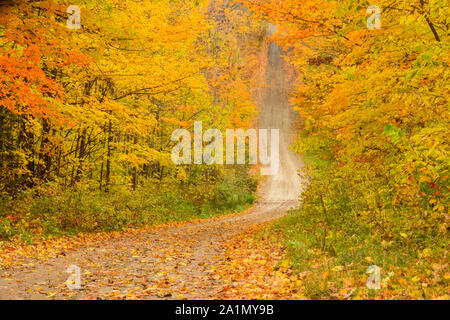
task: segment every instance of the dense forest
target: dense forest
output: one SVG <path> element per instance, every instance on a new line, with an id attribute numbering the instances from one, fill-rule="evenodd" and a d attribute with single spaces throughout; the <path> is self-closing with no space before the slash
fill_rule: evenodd
<path id="1" fill-rule="evenodd" d="M 255 180 L 246 173 L 248 168 L 198 165 L 176 166 L 171 160 L 171 133 L 178 128 L 191 129 L 194 121 L 202 121 L 205 128 L 248 128 L 255 119 L 256 109 L 251 97 L 251 83 L 257 75 L 256 57 L 264 35 L 264 26 L 253 19 L 239 5 L 224 1 L 102 1 L 79 1 L 81 29 L 68 28 L 70 21 L 69 1 L 14 1 L 2 7 L 1 17 L 0 172 L 0 237 L 5 240 L 17 235 L 28 241 L 37 236 L 66 232 L 108 230 L 213 214 L 242 208 L 254 201 Z"/>
<path id="2" fill-rule="evenodd" d="M 376 4 L 363 0 L 151 0 L 13 0 L 0 2 L 0 248 L 0 264 L 11 264 L 16 250 L 51 240 L 118 231 L 125 232 L 175 222 L 201 219 L 215 222 L 221 215 L 241 212 L 247 220 L 236 218 L 233 228 L 220 223 L 212 229 L 201 229 L 193 237 L 204 250 L 206 238 L 215 239 L 222 247 L 213 249 L 229 255 L 218 269 L 226 285 L 219 298 L 400 299 L 448 299 L 450 274 L 448 265 L 449 191 L 449 107 L 450 81 L 449 8 L 447 0 L 377 0 Z M 202 121 L 203 129 L 214 128 L 221 130 L 257 128 L 261 92 L 267 88 L 267 53 L 271 44 L 283 58 L 292 83 L 288 101 L 296 113 L 291 150 L 302 159 L 300 195 L 290 212 L 272 203 L 248 212 L 258 199 L 258 186 L 265 184 L 255 165 L 188 164 L 178 165 L 171 160 L 174 131 L 180 128 L 193 132 L 195 122 Z M 168 279 L 164 280 L 165 292 L 122 293 L 123 299 L 150 295 L 167 298 Z M 212 262 L 212 254 L 194 258 L 195 269 Z M 236 235 L 252 224 L 252 228 L 246 241 Z M 378 283 L 369 283 L 370 275 L 378 273 Z M 189 243 L 183 238 L 174 240 L 174 246 Z M 265 226 L 271 216 L 282 219 Z M 174 233 L 182 238 L 184 228 Z M 237 242 L 225 245 L 232 238 Z"/>

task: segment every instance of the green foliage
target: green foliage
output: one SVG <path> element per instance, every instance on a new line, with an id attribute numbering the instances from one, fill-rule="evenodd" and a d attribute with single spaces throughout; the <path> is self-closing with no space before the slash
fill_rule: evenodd
<path id="1" fill-rule="evenodd" d="M 46 235 L 116 230 L 215 215 L 247 206 L 254 201 L 252 182 L 245 170 L 237 169 L 224 170 L 216 166 L 196 165 L 176 166 L 171 160 L 171 151 L 176 143 L 170 139 L 175 129 L 183 128 L 192 131 L 194 121 L 203 121 L 205 128 L 249 128 L 256 113 L 250 90 L 257 54 L 256 44 L 261 41 L 262 28 L 244 9 L 228 10 L 229 1 L 154 1 L 140 2 L 125 0 L 78 1 L 82 16 L 81 29 L 75 30 L 67 28 L 67 2 L 58 0 L 44 1 L 14 1 L 0 13 L 0 195 L 0 239 L 4 240 L 19 237 L 28 241 Z M 220 12 L 221 20 L 214 19 Z"/>

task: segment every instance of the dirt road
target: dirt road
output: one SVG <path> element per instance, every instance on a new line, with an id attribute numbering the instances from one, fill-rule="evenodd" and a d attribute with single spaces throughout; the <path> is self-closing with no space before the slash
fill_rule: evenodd
<path id="1" fill-rule="evenodd" d="M 25 263 L 5 270 L 0 270 L 0 299 L 106 299 L 116 297 L 146 299 L 208 299 L 216 297 L 222 284 L 214 275 L 214 269 L 220 267 L 222 259 L 223 244 L 254 225 L 279 218 L 284 215 L 289 208 L 298 205 L 297 197 L 300 191 L 300 180 L 297 173 L 302 161 L 288 149 L 293 136 L 290 136 L 293 114 L 288 102 L 289 81 L 284 75 L 284 68 L 280 50 L 276 45 L 271 44 L 268 51 L 268 63 L 266 73 L 266 84 L 260 104 L 260 128 L 280 128 L 280 168 L 277 175 L 268 177 L 261 188 L 261 200 L 255 207 L 244 214 L 177 226 L 158 228 L 152 231 L 122 235 L 111 240 L 99 241 L 93 245 L 66 252 L 61 256 L 44 261 L 31 259 Z M 75 265 L 81 269 L 82 290 L 69 290 L 64 283 L 68 277 L 66 270 L 70 265 Z"/>

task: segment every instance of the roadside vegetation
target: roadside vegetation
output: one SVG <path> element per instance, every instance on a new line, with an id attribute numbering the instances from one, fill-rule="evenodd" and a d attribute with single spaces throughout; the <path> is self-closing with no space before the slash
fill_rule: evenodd
<path id="1" fill-rule="evenodd" d="M 303 173 L 308 185 L 301 198 L 302 207 L 273 226 L 273 231 L 287 248 L 287 258 L 293 269 L 309 274 L 303 281 L 304 290 L 309 298 L 427 298 L 448 297 L 450 275 L 448 266 L 449 180 L 449 64 L 448 3 L 444 1 L 379 1 L 375 3 L 364 1 L 301 1 L 256 1 L 244 1 L 262 19 L 270 20 L 279 29 L 272 38 L 287 51 L 287 57 L 299 75 L 296 89 L 291 101 L 305 122 L 294 149 L 303 155 L 306 167 Z M 381 270 L 381 290 L 370 290 L 366 288 L 367 268 L 376 264 Z M 368 28 L 367 21 L 374 12 L 366 15 L 366 9 L 373 4 L 381 8 L 381 28 Z"/>
<path id="2" fill-rule="evenodd" d="M 7 246 L 12 240 L 28 243 L 57 236 L 69 236 L 82 232 L 86 233 L 119 231 L 128 228 L 142 228 L 177 221 L 187 221 L 195 219 L 205 219 L 224 214 L 242 211 L 252 205 L 256 198 L 255 194 L 257 182 L 256 177 L 247 174 L 247 169 L 239 170 L 232 169 L 226 170 L 226 175 L 214 183 L 179 186 L 175 189 L 170 182 L 149 184 L 136 190 L 124 187 L 117 187 L 106 192 L 82 187 L 70 188 L 62 190 L 55 185 L 46 185 L 39 189 L 25 191 L 13 198 L 5 195 L 1 198 L 0 215 L 0 238 Z"/>
<path id="3" fill-rule="evenodd" d="M 174 130 L 183 128 L 193 132 L 193 121 L 202 121 L 204 129 L 250 128 L 254 122 L 257 109 L 251 97 L 255 74 L 258 70 L 257 57 L 265 31 L 263 24 L 251 19 L 247 11 L 228 1 L 164 1 L 80 0 L 75 3 L 62 0 L 31 1 L 15 0 L 0 6 L 0 241 L 6 245 L 13 240 L 29 242 L 50 236 L 88 232 L 109 231 L 212 216 L 242 209 L 254 202 L 255 178 L 249 176 L 247 167 L 239 166 L 175 165 L 171 160 L 171 152 L 176 142 L 170 140 Z M 81 22 L 80 29 L 68 28 L 71 14 L 66 11 L 71 4 L 80 7 Z"/>

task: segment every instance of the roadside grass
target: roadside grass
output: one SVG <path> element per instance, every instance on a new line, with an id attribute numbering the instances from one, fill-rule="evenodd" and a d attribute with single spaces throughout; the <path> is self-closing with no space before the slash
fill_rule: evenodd
<path id="1" fill-rule="evenodd" d="M 108 192 L 93 190 L 80 184 L 73 188 L 61 190 L 49 184 L 38 191 L 25 191 L 14 198 L 3 196 L 0 202 L 0 241 L 5 245 L 13 241 L 31 244 L 35 241 L 56 237 L 75 235 L 80 232 L 87 233 L 120 231 L 127 228 L 140 228 L 168 223 L 176 221 L 185 221 L 203 218 L 208 218 L 242 211 L 252 205 L 256 198 L 256 178 L 240 172 L 235 174 L 233 170 L 221 181 L 204 185 L 182 185 L 175 187 L 171 182 L 147 185 L 134 191 L 124 187 L 111 188 Z"/>

